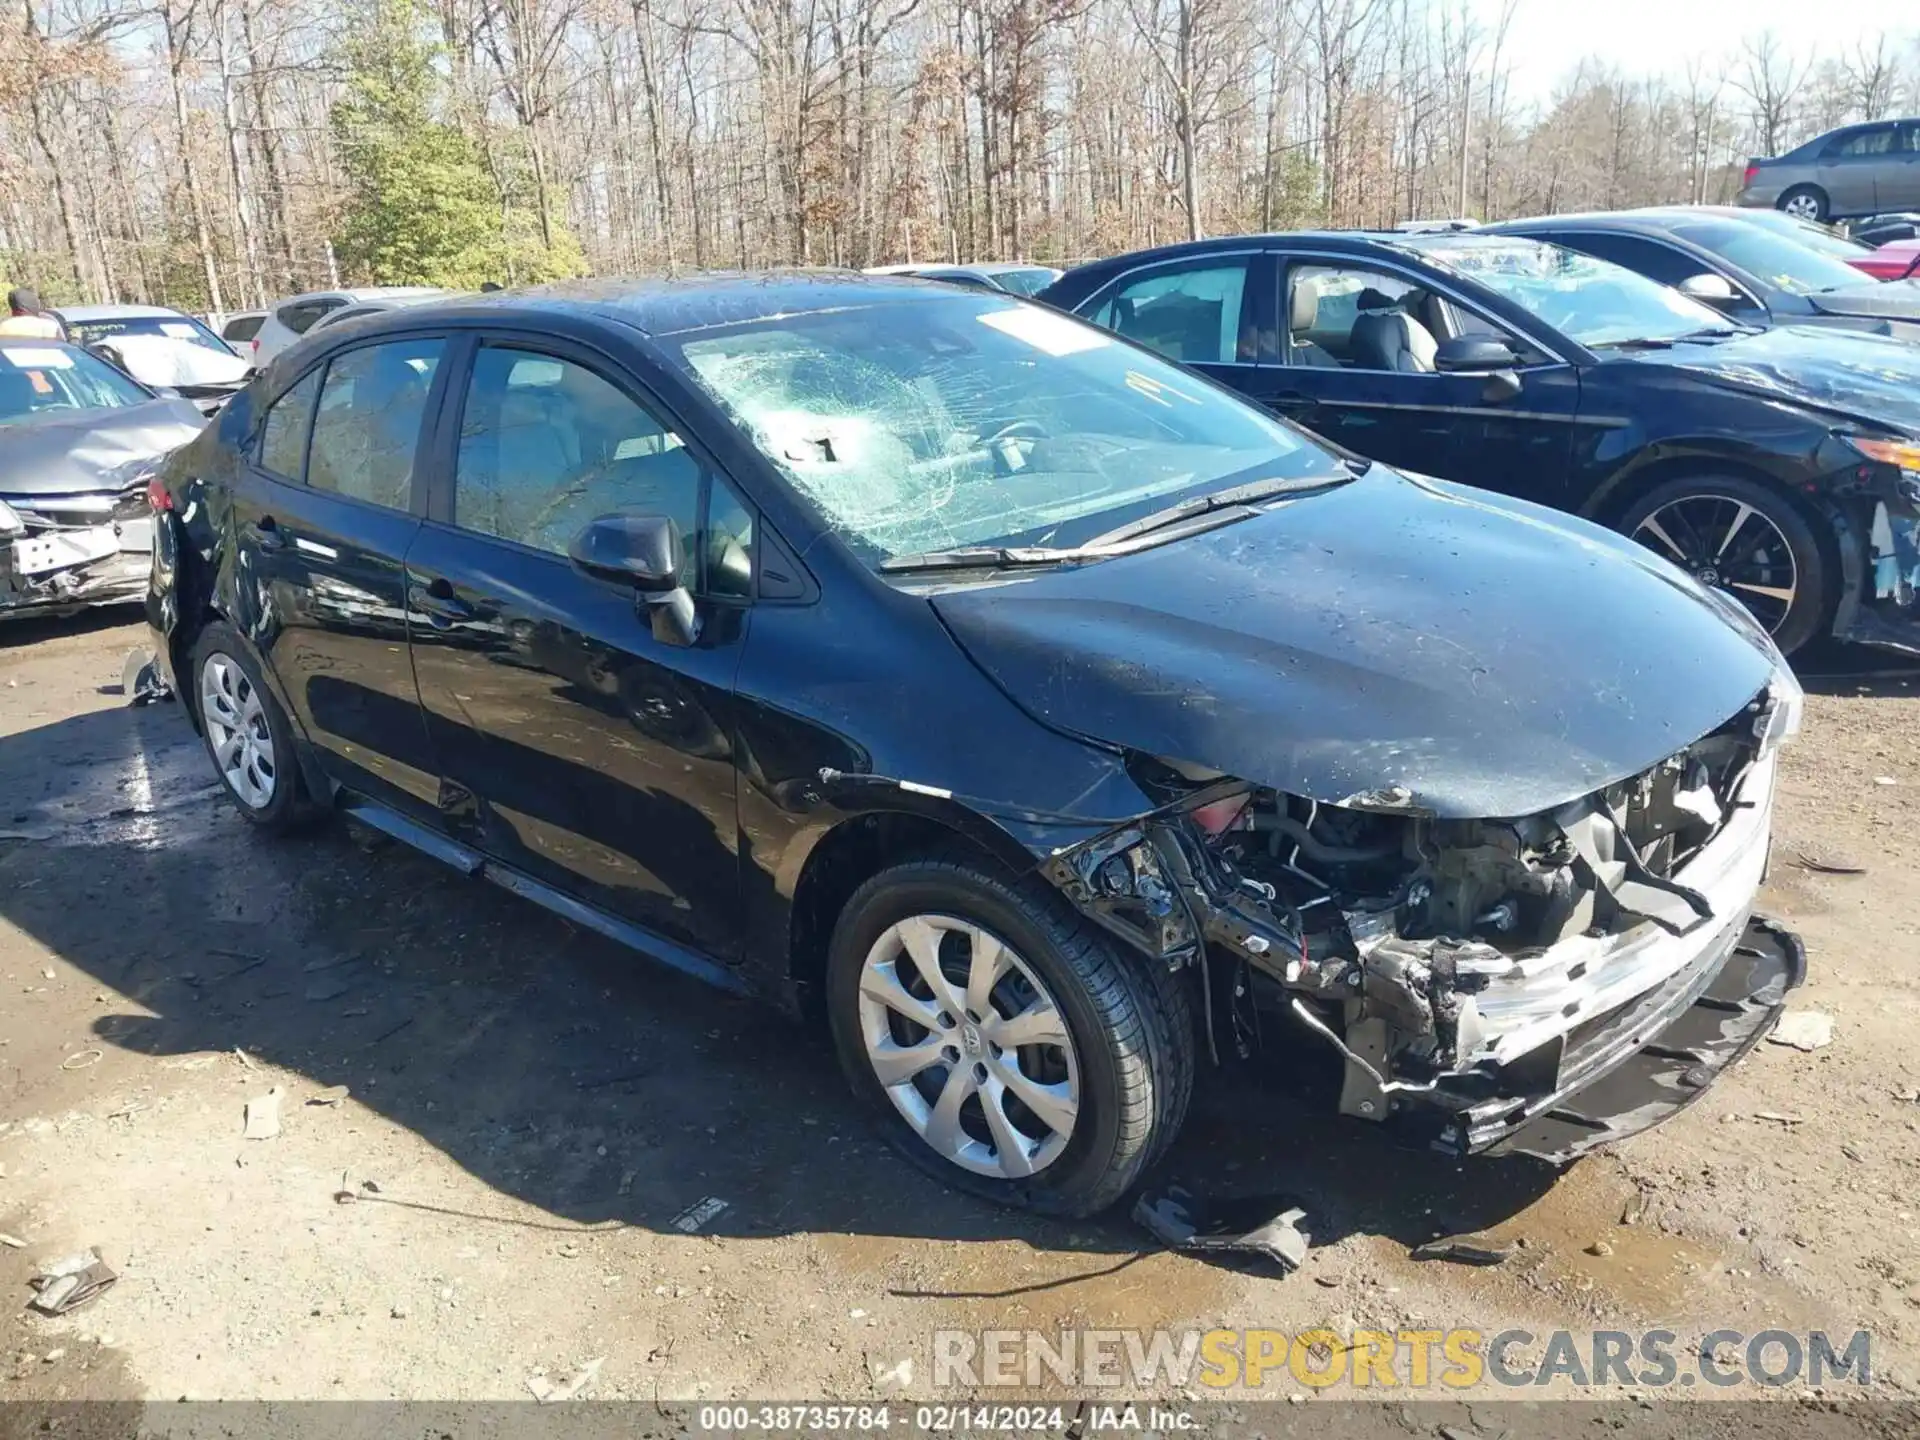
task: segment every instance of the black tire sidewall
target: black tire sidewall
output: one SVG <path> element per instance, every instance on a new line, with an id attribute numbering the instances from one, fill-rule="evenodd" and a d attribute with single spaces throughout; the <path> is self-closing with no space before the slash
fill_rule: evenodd
<path id="1" fill-rule="evenodd" d="M 1111 1171 L 1131 1158 L 1120 1154 L 1121 1076 L 1113 1039 L 1075 970 L 1059 953 L 1043 917 L 1028 914 L 1031 902 L 1003 885 L 968 886 L 966 868 L 942 863 L 907 863 L 884 872 L 855 894 L 836 927 L 828 962 L 827 1009 L 837 1054 L 854 1091 L 878 1120 L 890 1144 L 923 1171 L 946 1184 L 998 1203 L 1063 1214 L 1086 1214 L 1085 1197 L 1098 1190 Z M 1007 1180 L 974 1174 L 938 1155 L 903 1119 L 873 1072 L 858 1021 L 858 985 L 865 958 L 882 933 L 898 921 L 920 914 L 946 915 L 985 928 L 1018 953 L 1042 981 L 1065 1018 L 1076 1052 L 1081 1094 L 1073 1133 L 1062 1156 L 1029 1180 Z"/>
<path id="2" fill-rule="evenodd" d="M 1777 207 L 1784 213 L 1789 202 L 1796 196 L 1805 195 L 1811 197 L 1816 205 L 1816 220 L 1823 223 L 1829 218 L 1829 201 L 1824 192 L 1816 185 L 1802 184 L 1790 188 L 1780 196 Z"/>
<path id="3" fill-rule="evenodd" d="M 191 664 L 191 702 L 199 719 L 202 743 L 227 798 L 247 820 L 269 831 L 289 830 L 306 817 L 301 779 L 292 728 L 272 691 L 263 681 L 260 665 L 236 631 L 222 621 L 206 625 L 194 645 Z M 265 807 L 249 807 L 234 791 L 220 771 L 209 727 L 201 710 L 201 675 L 207 659 L 218 652 L 237 664 L 260 697 L 277 763 L 273 796 Z"/>
<path id="4" fill-rule="evenodd" d="M 1816 526 L 1791 497 L 1773 486 L 1734 475 L 1706 474 L 1664 482 L 1638 499 L 1621 515 L 1617 529 L 1631 538 L 1636 527 L 1652 513 L 1682 498 L 1697 496 L 1734 500 L 1752 506 L 1778 528 L 1787 541 L 1797 569 L 1797 594 L 1773 641 L 1784 654 L 1790 654 L 1821 635 L 1830 623 L 1832 604 L 1832 578 L 1837 572 L 1830 540 L 1824 541 Z"/>

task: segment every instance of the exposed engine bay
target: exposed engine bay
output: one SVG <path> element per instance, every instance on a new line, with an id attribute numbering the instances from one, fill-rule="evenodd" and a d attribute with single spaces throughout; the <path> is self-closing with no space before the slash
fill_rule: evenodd
<path id="1" fill-rule="evenodd" d="M 1678 1005 L 1704 989 L 1745 930 L 1767 861 L 1776 748 L 1797 727 L 1800 698 L 1790 679 L 1777 682 L 1721 725 L 1643 772 L 1545 812 L 1516 818 L 1446 819 L 1421 811 L 1417 796 L 1398 788 L 1353 795 L 1336 805 L 1290 796 L 1176 762 L 1139 761 L 1135 777 L 1152 793 L 1185 795 L 1150 819 L 1054 856 L 1050 874 L 1092 918 L 1170 964 L 1201 969 L 1209 1042 L 1243 1057 L 1307 1030 L 1338 1051 L 1345 1067 L 1340 1109 L 1373 1120 L 1426 1105 L 1453 1117 L 1438 1144 L 1466 1151 L 1525 1099 L 1550 1097 L 1620 1040 L 1657 993 Z"/>

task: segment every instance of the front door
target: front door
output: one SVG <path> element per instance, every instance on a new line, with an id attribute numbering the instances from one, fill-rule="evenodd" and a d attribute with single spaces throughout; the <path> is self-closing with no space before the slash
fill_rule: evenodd
<path id="1" fill-rule="evenodd" d="M 343 350 L 310 370 L 268 408 L 244 480 L 233 488 L 235 619 L 267 659 L 291 715 L 332 779 L 409 812 L 431 814 L 438 790 L 437 768 L 428 750 L 408 649 L 404 559 L 420 525 L 414 490 L 417 450 L 446 344 L 441 337 L 407 337 Z"/>
<path id="2" fill-rule="evenodd" d="M 1817 169 L 1817 179 L 1828 197 L 1828 214 L 1836 218 L 1869 214 L 1880 208 L 1875 195 L 1880 176 L 1898 164 L 1899 157 L 1894 153 L 1897 129 L 1893 123 L 1858 129 L 1831 142 L 1822 156 Z"/>
<path id="3" fill-rule="evenodd" d="M 1578 412 L 1578 373 L 1460 305 L 1422 287 L 1416 276 L 1361 263 L 1292 261 L 1280 278 L 1285 326 L 1282 365 L 1256 369 L 1253 397 L 1290 419 L 1361 455 L 1408 470 L 1503 491 L 1548 504 L 1565 505 L 1573 427 Z M 1444 374 L 1433 369 L 1440 340 L 1462 333 L 1493 334 L 1515 348 L 1519 392 L 1510 395 L 1485 374 Z"/>
<path id="4" fill-rule="evenodd" d="M 754 517 L 725 481 L 687 447 L 645 392 L 605 358 L 557 342 L 501 337 L 476 348 L 441 449 L 448 472 L 407 562 L 410 604 L 417 618 L 413 654 L 427 724 L 442 767 L 444 823 L 487 854 L 608 912 L 725 960 L 737 946 L 738 858 L 731 696 L 749 615 Z M 683 575 L 698 600 L 699 630 L 691 645 L 657 637 L 633 588 L 581 572 L 566 558 L 570 540 L 594 517 L 622 511 L 669 516 L 683 536 Z"/>

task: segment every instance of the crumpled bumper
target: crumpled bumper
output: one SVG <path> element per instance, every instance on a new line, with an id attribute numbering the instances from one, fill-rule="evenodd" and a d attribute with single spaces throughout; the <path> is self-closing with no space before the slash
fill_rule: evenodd
<path id="1" fill-rule="evenodd" d="M 1559 1164 L 1657 1125 L 1696 1100 L 1716 1077 L 1762 1039 L 1780 1014 L 1788 991 L 1804 981 L 1805 950 L 1797 934 L 1756 915 L 1736 922 L 1701 960 L 1652 991 L 1569 1033 L 1548 1066 L 1523 1060 L 1509 1067 L 1512 1091 L 1459 1103 L 1433 1143 L 1451 1153 L 1525 1154 Z M 1446 1106 L 1444 1091 L 1431 1096 L 1428 1104 Z"/>
<path id="2" fill-rule="evenodd" d="M 1901 510 L 1882 500 L 1875 502 L 1867 538 L 1867 571 L 1858 605 L 1844 607 L 1837 618 L 1836 637 L 1849 642 L 1874 645 L 1920 654 L 1920 510 Z"/>

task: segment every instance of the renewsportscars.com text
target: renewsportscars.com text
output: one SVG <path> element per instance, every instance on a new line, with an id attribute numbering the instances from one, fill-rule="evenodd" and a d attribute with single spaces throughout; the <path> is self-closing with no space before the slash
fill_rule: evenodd
<path id="1" fill-rule="evenodd" d="M 1864 1387 L 1872 1384 L 1870 1335 L 1860 1330 L 1838 1342 L 1823 1332 L 1717 1330 L 1688 1338 L 1667 1330 L 1594 1332 L 1454 1329 L 1355 1330 L 1343 1334 L 1319 1327 L 1297 1331 L 1253 1328 L 1176 1332 L 1085 1329 L 1051 1333 L 1011 1330 L 935 1331 L 931 1380 L 936 1386 L 1036 1388 L 1051 1383 L 1090 1388 L 1208 1387 L 1212 1389 L 1286 1387 L 1462 1391 L 1490 1385 L 1518 1389 L 1564 1384 L 1578 1387 L 1675 1388 L 1849 1384 Z"/>

